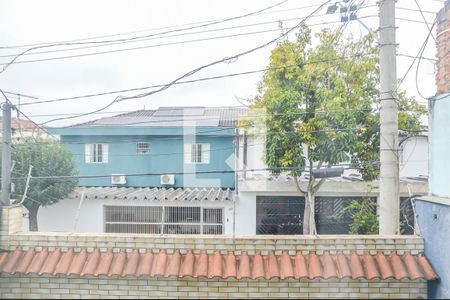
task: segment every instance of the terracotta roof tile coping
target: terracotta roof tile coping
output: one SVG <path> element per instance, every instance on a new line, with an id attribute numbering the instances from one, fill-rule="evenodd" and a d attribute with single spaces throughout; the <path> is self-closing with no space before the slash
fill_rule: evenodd
<path id="1" fill-rule="evenodd" d="M 195 255 L 190 249 L 186 254 L 181 254 L 179 250 L 169 255 L 163 248 L 156 254 L 150 248 L 141 253 L 136 249 L 129 251 L 123 250 L 113 253 L 112 248 L 102 253 L 98 247 L 88 253 L 85 247 L 78 252 L 69 249 L 65 253 L 58 248 L 51 252 L 47 248 L 36 252 L 34 248 L 23 250 L 18 248 L 14 251 L 0 253 L 0 272 L 12 274 L 39 274 L 93 276 L 141 276 L 222 278 L 255 279 L 263 278 L 269 280 L 273 278 L 278 278 L 282 280 L 292 278 L 296 279 L 307 278 L 311 280 L 318 278 L 344 278 L 378 280 L 394 279 L 399 280 L 406 278 L 413 280 L 419 279 L 434 280 L 438 278 L 425 256 L 421 255 L 412 255 L 408 252 L 400 256 L 394 251 L 388 256 L 379 251 L 375 256 L 366 251 L 363 255 L 358 255 L 354 252 L 348 256 L 340 252 L 334 255 L 326 251 L 321 256 L 312 251 L 305 255 L 300 252 L 290 256 L 286 250 L 280 255 L 275 255 L 273 251 L 264 256 L 258 252 L 250 257 L 245 250 L 239 256 L 230 251 L 226 254 L 222 254 L 218 251 L 208 255 L 205 251 Z"/>

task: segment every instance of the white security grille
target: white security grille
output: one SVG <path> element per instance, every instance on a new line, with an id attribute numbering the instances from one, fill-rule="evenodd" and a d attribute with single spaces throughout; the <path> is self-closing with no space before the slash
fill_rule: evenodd
<path id="1" fill-rule="evenodd" d="M 105 232 L 126 233 L 173 234 L 223 234 L 223 208 L 182 207 L 174 206 L 162 207 L 164 206 L 104 206 L 105 226 Z"/>
<path id="2" fill-rule="evenodd" d="M 150 144 L 146 142 L 138 142 L 137 145 L 137 154 L 149 154 L 150 152 Z"/>

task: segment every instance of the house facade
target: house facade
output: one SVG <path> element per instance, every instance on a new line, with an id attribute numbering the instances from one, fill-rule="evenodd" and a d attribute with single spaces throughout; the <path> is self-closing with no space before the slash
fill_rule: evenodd
<path id="1" fill-rule="evenodd" d="M 60 141 L 73 153 L 80 176 L 79 186 L 69 198 L 49 207 L 41 208 L 39 215 L 39 229 L 46 231 L 115 232 L 166 234 L 224 234 L 232 232 L 233 204 L 235 200 L 236 178 L 235 169 L 236 135 L 236 118 L 245 111 L 238 108 L 163 107 L 156 110 L 146 110 L 129 113 L 63 128 L 52 128 L 51 132 L 60 136 Z"/>
<path id="2" fill-rule="evenodd" d="M 237 122 L 247 114 L 246 110 L 233 108 L 174 107 L 148 111 L 140 111 L 97 120 L 69 127 L 52 129 L 52 133 L 60 135 L 61 143 L 69 148 L 74 155 L 80 174 L 79 187 L 66 199 L 39 211 L 39 229 L 45 231 L 112 232 L 170 234 L 214 234 L 237 235 L 274 234 L 301 234 L 304 205 L 304 198 L 297 191 L 290 175 L 272 176 L 264 162 L 264 136 L 253 130 L 236 129 Z M 348 233 L 351 220 L 343 211 L 351 201 L 370 197 L 375 203 L 378 195 L 378 182 L 363 182 L 356 170 L 348 169 L 341 176 L 327 179 L 316 195 L 317 210 L 316 214 L 318 233 L 329 234 Z M 427 194 L 427 135 L 403 138 L 401 158 L 403 221 L 408 224 L 406 233 L 413 234 L 415 221 L 410 196 Z M 307 184 L 306 172 L 300 178 L 302 184 Z M 336 213 L 342 213 L 341 219 L 335 217 Z M 162 180 L 167 177 L 167 184 Z"/>
<path id="3" fill-rule="evenodd" d="M 440 280 L 429 284 L 429 298 L 440 299 L 450 298 L 450 253 L 442 250 L 450 248 L 450 162 L 449 158 L 450 144 L 450 54 L 450 1 L 447 0 L 437 16 L 437 32 L 436 36 L 437 60 L 436 80 L 437 92 L 429 101 L 430 151 L 430 185 L 429 194 L 424 197 L 418 197 L 416 201 L 416 207 L 421 234 L 425 241 L 425 251 L 430 258 L 430 262 L 435 266 L 440 275 Z"/>
<path id="4" fill-rule="evenodd" d="M 235 180 L 233 171 L 235 147 L 235 121 L 224 114 L 233 114 L 223 109 L 206 109 L 202 107 L 163 108 L 156 110 L 139 111 L 63 128 L 52 128 L 51 132 L 60 136 L 61 143 L 69 148 L 74 155 L 79 172 L 83 177 L 79 181 L 79 186 L 142 187 L 163 187 L 167 188 L 196 187 L 235 188 Z M 162 181 L 161 174 L 165 175 L 167 182 Z M 234 115 L 238 114 L 240 110 L 234 109 Z"/>

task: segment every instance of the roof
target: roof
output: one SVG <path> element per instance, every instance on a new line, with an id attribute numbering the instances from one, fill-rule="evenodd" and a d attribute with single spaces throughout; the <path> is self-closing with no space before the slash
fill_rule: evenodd
<path id="1" fill-rule="evenodd" d="M 261 172 L 255 173 L 249 172 L 246 176 L 245 180 L 250 181 L 269 181 L 285 183 L 294 182 L 294 176 L 287 172 L 276 174 L 267 171 L 265 172 Z M 345 174 L 345 173 L 340 176 L 326 178 L 326 181 L 331 182 L 364 182 L 364 181 L 360 173 L 356 172 Z M 424 175 L 420 175 L 413 177 L 401 177 L 400 180 L 401 183 L 428 183 L 428 176 Z M 299 178 L 299 182 L 309 182 L 309 176 L 308 172 L 303 172 Z"/>
<path id="2" fill-rule="evenodd" d="M 69 196 L 69 198 L 80 198 L 83 193 L 85 199 L 106 199 L 129 200 L 169 201 L 227 201 L 233 199 L 234 193 L 232 189 L 208 188 L 156 188 L 116 187 L 77 187 Z"/>
<path id="3" fill-rule="evenodd" d="M 236 127 L 237 123 L 238 117 L 247 113 L 247 109 L 240 107 L 220 107 L 212 108 L 196 106 L 194 107 L 161 107 L 156 110 L 140 110 L 109 117 L 106 117 L 83 123 L 70 126 L 73 127 L 91 127 L 114 126 L 144 126 L 167 127 L 179 127 L 188 125 L 220 127 Z"/>
<path id="4" fill-rule="evenodd" d="M 44 132 L 42 129 L 33 122 L 28 120 L 13 118 L 11 118 L 11 128 L 14 130 L 30 131 L 35 131 L 38 133 Z M 3 127 L 3 125 L 1 121 L 0 124 L 0 131 Z M 45 129 L 46 127 L 44 126 L 40 126 Z M 0 115 L 0 122 L 2 118 Z"/>
<path id="5" fill-rule="evenodd" d="M 419 279 L 434 280 L 438 278 L 424 255 L 412 255 L 408 252 L 399 257 L 396 252 L 386 255 L 381 252 L 371 256 L 368 251 L 361 255 L 354 253 L 345 256 L 341 251 L 334 255 L 324 251 L 323 256 L 312 252 L 304 254 L 300 251 L 290 256 L 286 250 L 280 256 L 270 252 L 266 255 L 257 254 L 249 256 L 245 250 L 238 255 L 230 251 L 227 255 L 216 252 L 208 255 L 205 251 L 195 254 L 190 250 L 183 254 L 177 250 L 170 255 L 164 250 L 153 252 L 149 249 L 142 251 L 137 250 L 113 252 L 112 248 L 102 253 L 98 247 L 89 253 L 85 247 L 78 251 L 71 248 L 64 252 L 60 247 L 52 251 L 46 248 L 41 251 L 37 251 L 33 248 L 23 250 L 19 248 L 12 252 L 0 253 L 0 272 L 12 274 L 62 275 L 97 276 L 103 275 L 110 276 L 147 276 L 154 277 L 158 276 L 183 278 L 184 277 L 225 278 L 248 279 L 266 279 L 279 278 L 283 280 L 293 278 L 298 280 L 304 278 L 310 279 L 323 278 L 382 280 L 392 279 L 399 280 L 407 278 L 414 280 Z"/>

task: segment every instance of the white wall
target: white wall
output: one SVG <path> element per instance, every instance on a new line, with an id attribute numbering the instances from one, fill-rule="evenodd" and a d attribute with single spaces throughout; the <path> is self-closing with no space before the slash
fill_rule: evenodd
<path id="1" fill-rule="evenodd" d="M 416 177 L 420 175 L 427 176 L 428 174 L 428 137 L 423 135 L 409 138 L 401 144 L 400 161 L 399 172 L 400 170 L 400 177 Z"/>
<path id="2" fill-rule="evenodd" d="M 108 205 L 160 206 L 162 205 L 169 206 L 195 206 L 220 208 L 224 208 L 224 214 L 225 234 L 233 234 L 233 203 L 231 200 L 222 202 L 218 201 L 208 201 L 198 202 L 194 201 L 176 202 L 163 202 L 147 201 L 125 200 L 103 199 L 85 199 L 82 203 L 76 228 L 74 229 L 75 219 L 79 204 L 79 200 L 75 199 L 67 199 L 47 207 L 41 207 L 38 214 L 38 219 L 39 231 L 85 232 L 104 232 L 103 217 L 103 206 Z M 28 232 L 28 220 L 25 220 L 23 229 Z"/>

